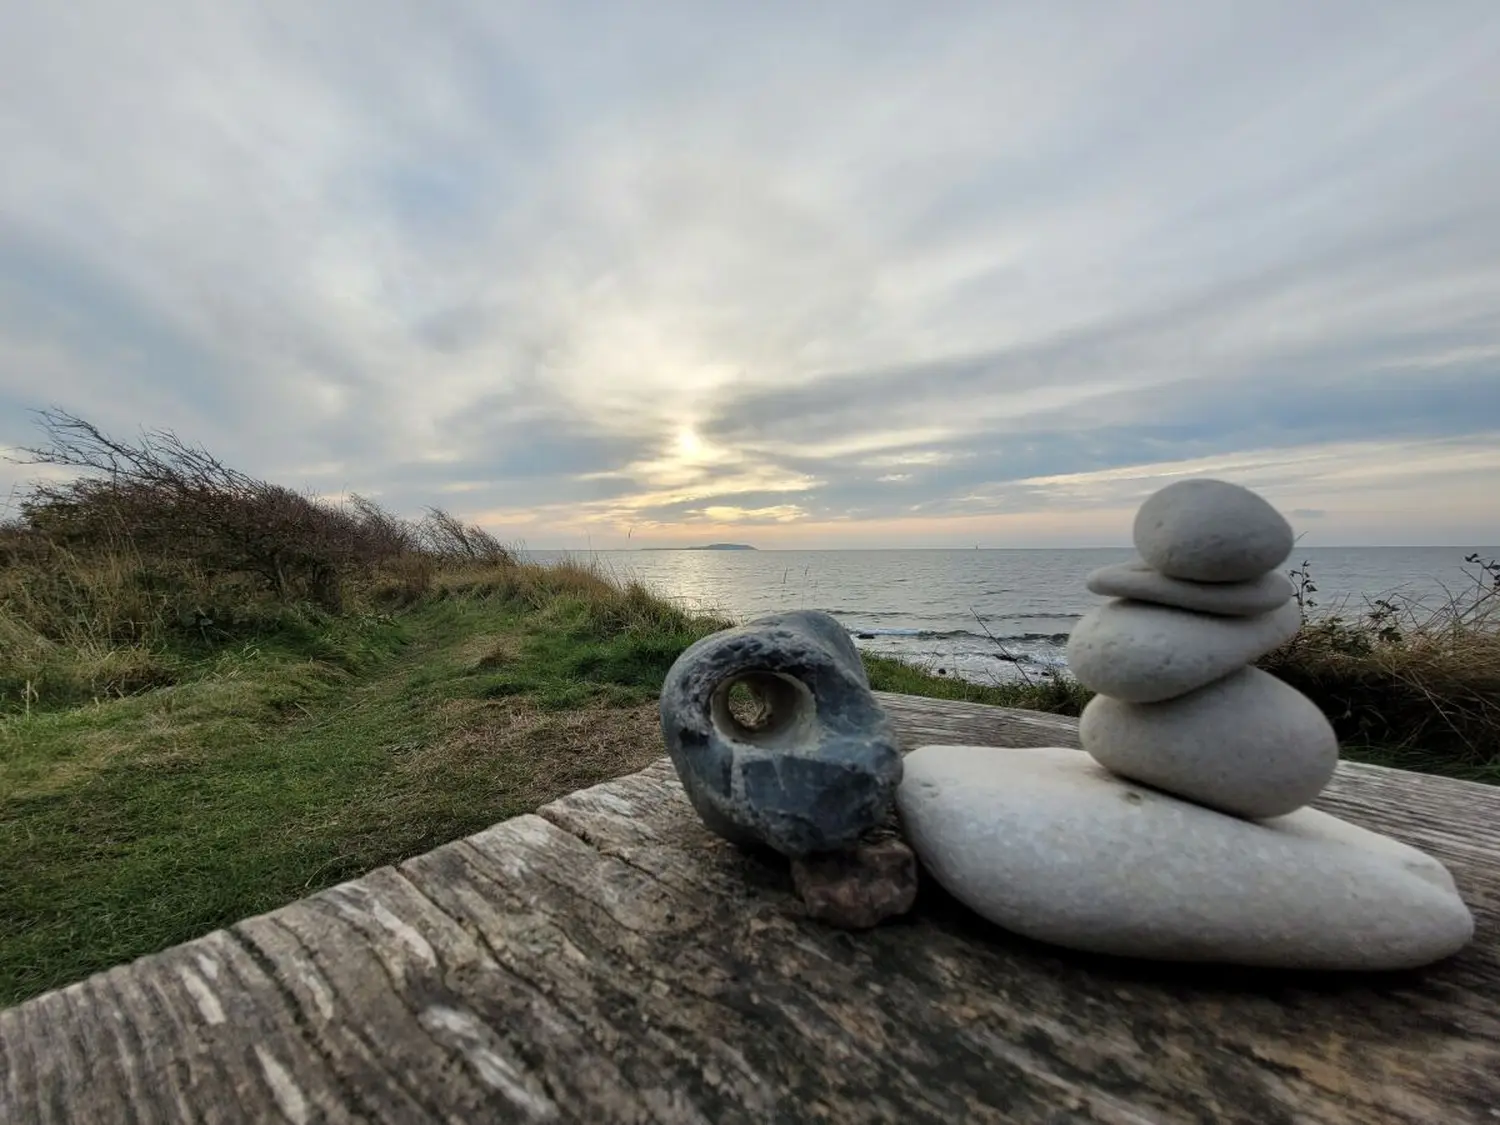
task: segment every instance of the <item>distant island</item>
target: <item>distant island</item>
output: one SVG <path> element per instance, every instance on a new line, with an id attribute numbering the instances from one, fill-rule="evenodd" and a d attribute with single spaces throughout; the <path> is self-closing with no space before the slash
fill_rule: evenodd
<path id="1" fill-rule="evenodd" d="M 714 543 L 712 544 L 683 547 L 641 547 L 641 551 L 660 551 L 677 550 L 700 551 L 753 551 L 758 549 L 750 545 L 727 543 Z"/>

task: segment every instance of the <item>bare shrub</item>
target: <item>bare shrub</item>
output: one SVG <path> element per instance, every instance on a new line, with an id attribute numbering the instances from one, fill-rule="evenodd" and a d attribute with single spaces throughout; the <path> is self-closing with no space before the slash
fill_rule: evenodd
<path id="1" fill-rule="evenodd" d="M 21 453 L 19 463 L 62 467 L 77 471 L 70 479 L 35 481 L 21 497 L 16 517 L 0 525 L 0 708 L 115 694 L 165 682 L 175 665 L 161 655 L 175 647 L 201 648 L 289 627 L 295 618 L 350 611 L 372 598 L 407 606 L 428 595 L 439 572 L 502 572 L 514 566 L 513 557 L 491 534 L 436 508 L 419 520 L 402 519 L 361 495 L 334 504 L 246 475 L 167 430 L 147 431 L 135 442 L 117 440 L 77 415 L 51 409 L 38 414 L 47 441 Z"/>
<path id="2" fill-rule="evenodd" d="M 0 551 L 12 554 L 62 548 L 78 553 L 127 548 L 153 559 L 190 560 L 210 576 L 228 572 L 254 575 L 283 601 L 309 600 L 334 613 L 342 609 L 345 582 L 369 577 L 375 569 L 417 555 L 433 562 L 464 561 L 503 566 L 513 561 L 508 551 L 489 533 L 435 508 L 420 522 L 405 521 L 358 494 L 338 506 L 244 474 L 167 430 L 148 431 L 133 444 L 110 437 L 90 422 L 64 411 L 48 410 L 38 414 L 48 443 L 25 451 L 22 463 L 61 466 L 81 471 L 72 480 L 35 482 L 20 504 L 22 522 L 0 541 Z"/>

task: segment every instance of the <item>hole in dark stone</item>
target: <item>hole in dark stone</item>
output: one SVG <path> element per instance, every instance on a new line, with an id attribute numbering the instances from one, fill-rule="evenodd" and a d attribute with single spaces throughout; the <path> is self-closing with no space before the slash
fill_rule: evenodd
<path id="1" fill-rule="evenodd" d="M 809 724 L 817 707 L 806 686 L 791 676 L 765 672 L 746 672 L 716 689 L 711 706 L 714 723 L 722 735 L 737 740 L 770 745 L 810 735 Z"/>
<path id="2" fill-rule="evenodd" d="M 730 687 L 727 696 L 727 703 L 730 714 L 738 726 L 749 732 L 760 730 L 770 722 L 769 709 L 747 681 L 734 682 Z"/>

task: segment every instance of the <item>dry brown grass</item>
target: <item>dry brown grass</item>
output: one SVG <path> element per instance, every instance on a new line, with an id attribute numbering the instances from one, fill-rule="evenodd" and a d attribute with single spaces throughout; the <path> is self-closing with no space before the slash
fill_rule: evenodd
<path id="1" fill-rule="evenodd" d="M 588 628 L 602 636 L 626 633 L 677 633 L 706 628 L 705 624 L 657 592 L 635 580 L 622 580 L 595 562 L 566 561 L 554 564 L 516 563 L 500 567 L 489 566 L 449 567 L 434 576 L 431 591 L 437 597 L 462 595 L 501 598 L 542 616 L 544 626 L 548 620 L 574 619 L 581 613 Z M 730 622 L 714 620 L 713 627 L 722 627 Z"/>
<path id="2" fill-rule="evenodd" d="M 578 789 L 640 770 L 663 754 L 658 709 L 654 703 L 619 708 L 595 703 L 563 711 L 545 710 L 523 697 L 503 700 L 452 700 L 443 707 L 448 734 L 426 746 L 413 747 L 398 767 L 410 777 L 469 778 L 471 783 L 494 791 L 497 802 L 532 809 Z"/>
<path id="3" fill-rule="evenodd" d="M 32 704 L 59 699 L 84 700 L 121 696 L 176 681 L 176 663 L 153 642 L 169 628 L 190 628 L 203 619 L 201 607 L 211 603 L 197 577 L 185 569 L 168 581 L 161 573 L 151 574 L 139 558 L 128 553 L 82 558 L 57 549 L 46 566 L 0 565 L 0 706 L 24 710 Z"/>
<path id="4" fill-rule="evenodd" d="M 1261 666 L 1299 689 L 1320 705 L 1344 740 L 1391 748 L 1411 748 L 1470 765 L 1487 767 L 1500 764 L 1500 566 L 1470 555 L 1471 585 L 1435 605 L 1392 594 L 1359 606 L 1309 607 L 1307 623 L 1295 638 L 1259 662 Z"/>
<path id="5" fill-rule="evenodd" d="M 147 643 L 176 628 L 206 629 L 244 615 L 259 614 L 280 602 L 242 575 L 211 574 L 190 560 L 151 558 L 128 543 L 106 550 L 87 550 L 53 546 L 44 565 L 0 565 L 0 619 L 6 628 L 69 646 L 126 646 Z"/>
<path id="6" fill-rule="evenodd" d="M 463 666 L 473 671 L 485 671 L 512 665 L 523 658 L 523 638 L 511 633 L 476 635 L 458 647 L 456 655 Z"/>

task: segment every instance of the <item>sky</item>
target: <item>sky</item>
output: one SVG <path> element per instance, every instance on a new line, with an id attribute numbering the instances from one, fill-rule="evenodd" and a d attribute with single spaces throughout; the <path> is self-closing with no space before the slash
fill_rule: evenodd
<path id="1" fill-rule="evenodd" d="M 435 504 L 532 548 L 596 549 L 730 540 L 770 548 L 1119 545 L 1145 495 L 1181 476 L 1214 476 L 1256 488 L 1289 516 L 1305 544 L 1493 545 L 1500 540 L 1500 17 L 1496 0 L 1104 3 L 648 3 L 357 0 L 42 4 L 0 0 L 0 449 L 37 444 L 37 408 L 77 412 L 118 437 L 166 427 L 247 472 L 333 499 L 359 492 L 406 516 Z M 0 501 L 38 472 L 0 461 Z"/>

